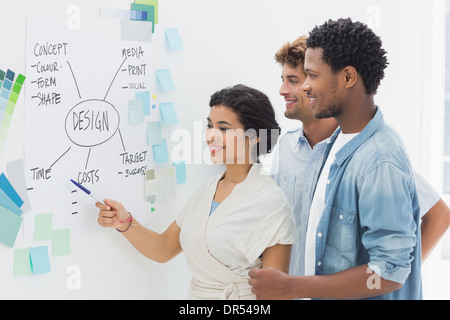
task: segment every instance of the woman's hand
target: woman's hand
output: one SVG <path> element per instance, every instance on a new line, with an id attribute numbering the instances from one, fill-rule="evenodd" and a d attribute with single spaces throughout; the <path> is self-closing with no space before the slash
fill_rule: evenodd
<path id="1" fill-rule="evenodd" d="M 106 227 L 116 228 L 119 229 L 125 225 L 120 221 L 124 222 L 131 217 L 129 213 L 122 204 L 116 201 L 110 200 L 104 200 L 105 205 L 98 202 L 96 203 L 96 207 L 100 209 L 98 221 L 99 225 Z"/>

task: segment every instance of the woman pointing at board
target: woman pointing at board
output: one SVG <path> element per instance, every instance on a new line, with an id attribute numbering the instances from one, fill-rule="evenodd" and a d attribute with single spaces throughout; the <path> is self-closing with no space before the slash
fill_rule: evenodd
<path id="1" fill-rule="evenodd" d="M 116 228 L 140 253 L 157 262 L 166 262 L 184 251 L 192 277 L 189 290 L 188 299 L 256 299 L 248 283 L 248 273 L 251 269 L 272 267 L 288 273 L 291 245 L 294 239 L 294 219 L 285 195 L 267 174 L 263 173 L 258 157 L 271 151 L 271 146 L 277 142 L 272 140 L 272 131 L 276 130 L 276 140 L 280 130 L 276 121 L 273 108 L 266 95 L 254 89 L 241 85 L 215 92 L 211 98 L 206 137 L 214 163 L 221 163 L 227 165 L 224 173 L 207 182 L 195 192 L 174 221 L 162 235 L 152 231 L 138 223 L 121 203 L 111 200 L 105 200 L 106 205 L 98 203 L 96 205 L 100 210 L 98 222 L 101 226 Z"/>

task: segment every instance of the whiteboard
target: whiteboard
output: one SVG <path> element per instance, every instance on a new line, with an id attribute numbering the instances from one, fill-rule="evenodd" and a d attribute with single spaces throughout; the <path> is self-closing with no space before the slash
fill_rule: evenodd
<path id="1" fill-rule="evenodd" d="M 392 120 L 405 140 L 413 162 L 420 164 L 421 148 L 420 144 L 422 103 L 421 85 L 410 66 L 423 64 L 423 55 L 417 48 L 425 36 L 421 22 L 429 13 L 423 1 L 327 1 L 316 1 L 307 5 L 301 1 L 182 0 L 159 0 L 159 21 L 151 43 L 130 43 L 129 47 L 143 46 L 149 77 L 143 80 L 157 97 L 156 102 L 173 102 L 181 123 L 164 131 L 173 147 L 179 145 L 181 134 L 189 132 L 192 164 L 187 166 L 187 183 L 176 186 L 176 196 L 170 200 L 156 203 L 156 212 L 148 214 L 149 205 L 131 190 L 143 190 L 137 175 L 126 180 L 117 174 L 119 168 L 125 169 L 122 163 L 123 144 L 117 132 L 108 140 L 91 147 L 76 145 L 65 132 L 64 125 L 69 111 L 83 101 L 104 99 L 107 94 L 108 101 L 119 113 L 121 133 L 127 149 L 133 154 L 146 151 L 145 127 L 127 125 L 126 107 L 134 92 L 120 89 L 123 78 L 113 79 L 122 62 L 123 43 L 120 38 L 121 20 L 100 17 L 100 8 L 129 9 L 131 1 L 120 0 L 68 1 L 41 1 L 21 0 L 0 3 L 0 12 L 7 12 L 0 22 L 1 26 L 9 30 L 4 39 L 12 49 L 0 51 L 0 69 L 8 68 L 27 75 L 27 81 L 35 77 L 28 73 L 27 55 L 33 54 L 27 47 L 29 33 L 36 32 L 31 38 L 42 42 L 69 43 L 67 60 L 61 59 L 63 68 L 59 79 L 68 107 L 63 110 L 49 109 L 47 126 L 58 126 L 59 133 L 53 137 L 53 128 L 42 131 L 37 142 L 31 132 L 37 130 L 26 104 L 36 92 L 28 81 L 14 113 L 1 166 L 3 171 L 8 161 L 23 158 L 29 168 L 52 169 L 53 181 L 64 191 L 62 197 L 54 197 L 47 205 L 30 192 L 32 211 L 25 213 L 25 219 L 39 213 L 59 214 L 58 207 L 77 202 L 79 215 L 56 219 L 56 224 L 73 228 L 72 255 L 51 259 L 52 273 L 37 276 L 13 277 L 13 250 L 0 246 L 0 281 L 7 290 L 0 290 L 0 298 L 111 299 L 185 299 L 190 278 L 183 254 L 163 266 L 140 256 L 115 230 L 105 230 L 96 225 L 96 212 L 90 199 L 79 196 L 72 201 L 70 179 L 85 171 L 99 170 L 100 182 L 92 187 L 102 196 L 117 199 L 155 231 L 162 232 L 174 219 L 193 191 L 224 168 L 209 165 L 204 159 L 204 129 L 210 95 L 219 89 L 241 83 L 266 92 L 274 105 L 280 125 L 285 130 L 297 127 L 298 123 L 284 118 L 283 100 L 278 94 L 280 83 L 280 68 L 274 61 L 274 54 L 282 44 L 308 32 L 314 26 L 330 18 L 349 17 L 371 23 L 383 39 L 391 63 L 377 98 L 387 118 Z M 155 68 L 170 68 L 177 91 L 161 92 L 154 77 Z M 172 53 L 166 45 L 164 28 L 179 28 L 185 50 Z M 43 244 L 26 237 L 29 224 L 26 220 L 14 248 Z M 73 5 L 80 10 L 80 29 L 69 30 L 66 23 L 73 18 Z M 53 188 L 42 180 L 34 180 L 29 170 L 26 174 L 28 184 L 36 183 L 36 188 Z M 80 288 L 70 288 L 70 277 L 78 272 L 81 276 Z M 45 155 L 38 155 L 30 144 L 41 144 L 43 139 L 49 144 L 40 146 Z M 61 28 L 46 35 L 41 32 L 59 22 Z M 398 24 L 397 12 L 401 12 L 409 18 Z M 409 115 L 408 121 L 396 122 L 404 112 Z M 123 188 L 117 188 L 117 179 L 123 184 Z M 29 21 L 43 21 L 36 26 Z"/>

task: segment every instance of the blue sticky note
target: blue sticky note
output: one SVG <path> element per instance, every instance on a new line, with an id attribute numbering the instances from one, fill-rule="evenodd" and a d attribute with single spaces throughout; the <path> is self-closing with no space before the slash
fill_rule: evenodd
<path id="1" fill-rule="evenodd" d="M 20 208 L 21 207 L 17 206 L 15 202 L 7 195 L 3 189 L 0 189 L 0 206 L 5 208 L 19 216 L 21 216 L 23 212 Z"/>
<path id="2" fill-rule="evenodd" d="M 182 162 L 174 162 L 173 165 L 175 166 L 176 170 L 176 172 L 177 184 L 181 184 L 186 183 L 186 165 L 184 161 L 180 161 Z"/>
<path id="3" fill-rule="evenodd" d="M 23 207 L 21 206 L 25 203 L 24 202 L 20 197 L 11 184 L 3 172 L 0 176 L 0 189 L 4 189 L 3 190 L 8 196 L 18 207 Z"/>
<path id="4" fill-rule="evenodd" d="M 135 99 L 143 100 L 142 101 L 144 113 L 145 116 L 149 116 L 151 108 L 150 107 L 151 102 L 150 101 L 150 93 L 149 91 L 146 91 L 142 92 L 136 92 L 135 95 Z"/>
<path id="5" fill-rule="evenodd" d="M 22 223 L 22 217 L 1 206 L 0 207 L 0 243 L 6 244 L 8 246 L 12 248 L 13 247 Z"/>
<path id="6" fill-rule="evenodd" d="M 155 163 L 161 164 L 168 163 L 169 161 L 169 156 L 166 139 L 161 142 L 163 143 L 158 145 L 153 145 L 153 152 Z"/>
<path id="7" fill-rule="evenodd" d="M 166 30 L 165 28 L 165 33 L 167 42 L 171 51 L 179 51 L 184 49 L 183 43 L 179 33 L 178 29 L 171 28 L 167 28 Z"/>
<path id="8" fill-rule="evenodd" d="M 161 124 L 158 120 L 154 122 L 148 122 L 147 125 L 147 136 L 148 144 L 149 146 L 162 144 L 162 133 Z"/>
<path id="9" fill-rule="evenodd" d="M 163 120 L 166 125 L 174 125 L 179 124 L 178 118 L 175 110 L 174 107 L 173 103 L 160 103 L 160 110 L 161 116 Z"/>
<path id="10" fill-rule="evenodd" d="M 143 107 L 142 100 L 136 99 L 138 100 L 129 100 L 128 107 L 129 123 L 132 125 L 144 123 L 144 112 Z"/>
<path id="11" fill-rule="evenodd" d="M 51 272 L 49 257 L 48 250 L 48 246 L 40 246 L 42 247 L 37 247 L 29 249 L 33 274 L 42 274 Z"/>
<path id="12" fill-rule="evenodd" d="M 177 89 L 176 88 L 171 75 L 169 69 L 160 69 L 156 70 L 156 75 L 160 86 L 163 91 L 174 91 Z"/>

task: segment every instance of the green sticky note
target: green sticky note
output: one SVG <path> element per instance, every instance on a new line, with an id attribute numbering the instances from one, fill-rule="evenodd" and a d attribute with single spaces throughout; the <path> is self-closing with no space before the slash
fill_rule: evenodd
<path id="1" fill-rule="evenodd" d="M 22 223 L 22 217 L 5 208 L 2 206 L 0 206 L 0 242 L 12 248 L 13 247 Z"/>
<path id="2" fill-rule="evenodd" d="M 158 6 L 158 0 L 135 0 L 136 5 L 137 4 L 140 4 L 154 6 L 155 19 L 154 24 L 158 24 L 158 13 L 159 15 Z"/>
<path id="3" fill-rule="evenodd" d="M 71 253 L 70 236 L 70 229 L 63 229 L 59 230 L 55 230 L 53 231 L 52 252 L 53 256 L 61 256 L 68 255 Z"/>
<path id="4" fill-rule="evenodd" d="M 3 81 L 5 77 L 6 73 L 2 70 L 0 70 L 0 80 Z"/>
<path id="5" fill-rule="evenodd" d="M 52 222 L 53 215 L 51 214 L 38 214 L 34 216 L 34 240 L 37 241 L 41 241 L 52 240 L 53 236 L 53 220 Z"/>
<path id="6" fill-rule="evenodd" d="M 131 3 L 131 10 L 139 11 L 143 11 L 147 12 L 147 20 L 142 20 L 145 21 L 151 21 L 152 23 L 152 33 L 156 32 L 155 31 L 155 8 L 154 6 Z"/>
<path id="7" fill-rule="evenodd" d="M 16 84 L 17 83 L 22 86 L 23 86 L 24 83 L 26 78 L 24 75 L 20 74 L 19 74 L 16 80 Z"/>
<path id="8" fill-rule="evenodd" d="M 24 249 L 20 249 L 14 250 L 14 276 L 22 276 L 29 275 L 33 274 L 32 269 L 30 257 L 29 248 L 22 248 Z"/>

